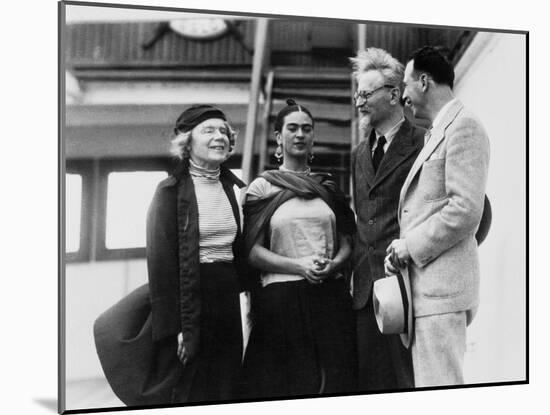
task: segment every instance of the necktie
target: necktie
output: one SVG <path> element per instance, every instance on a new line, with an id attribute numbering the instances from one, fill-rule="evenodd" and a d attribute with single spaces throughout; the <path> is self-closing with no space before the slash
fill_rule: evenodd
<path id="1" fill-rule="evenodd" d="M 375 172 L 377 171 L 381 161 L 383 159 L 384 153 L 384 145 L 386 144 L 386 140 L 384 136 L 380 136 L 378 139 L 378 143 L 373 155 L 373 164 Z"/>

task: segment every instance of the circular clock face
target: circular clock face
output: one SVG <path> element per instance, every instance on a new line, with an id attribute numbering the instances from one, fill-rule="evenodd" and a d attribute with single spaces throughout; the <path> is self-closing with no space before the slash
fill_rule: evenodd
<path id="1" fill-rule="evenodd" d="M 228 29 L 227 23 L 221 18 L 198 18 L 194 19 L 183 19 L 170 21 L 170 28 L 177 33 L 187 38 L 202 40 L 216 38 L 226 33 Z"/>

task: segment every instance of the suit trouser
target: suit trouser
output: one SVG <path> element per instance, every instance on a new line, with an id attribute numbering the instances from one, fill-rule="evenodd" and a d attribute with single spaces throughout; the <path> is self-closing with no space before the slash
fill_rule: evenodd
<path id="1" fill-rule="evenodd" d="M 410 351 L 402 345 L 399 335 L 383 335 L 379 330 L 376 323 L 373 306 L 371 298 L 363 308 L 356 311 L 359 372 L 358 381 L 359 391 L 384 390 L 414 388 Z"/>
<path id="2" fill-rule="evenodd" d="M 414 372 L 415 387 L 463 384 L 463 364 L 466 345 L 466 311 L 457 312 L 426 316 L 416 317 L 414 325 L 415 332 L 411 348 Z"/>

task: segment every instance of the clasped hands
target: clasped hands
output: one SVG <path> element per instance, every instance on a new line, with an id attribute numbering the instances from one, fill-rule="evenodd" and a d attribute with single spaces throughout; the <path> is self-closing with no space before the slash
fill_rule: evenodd
<path id="1" fill-rule="evenodd" d="M 388 276 L 394 275 L 399 273 L 399 269 L 404 268 L 408 265 L 411 258 L 405 239 L 394 239 L 386 249 L 386 256 L 384 261 L 385 275 Z"/>
<path id="2" fill-rule="evenodd" d="M 306 278 L 307 281 L 313 284 L 319 284 L 331 276 L 336 269 L 336 263 L 331 259 L 326 258 L 319 255 L 312 255 L 295 259 L 298 270 L 298 273 Z"/>

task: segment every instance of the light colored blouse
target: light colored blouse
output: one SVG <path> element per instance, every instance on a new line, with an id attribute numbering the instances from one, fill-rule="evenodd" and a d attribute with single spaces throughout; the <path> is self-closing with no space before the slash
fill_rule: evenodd
<path id="1" fill-rule="evenodd" d="M 269 239 L 269 248 L 272 252 L 286 257 L 297 258 L 317 254 L 323 257 L 330 258 L 335 257 L 336 235 L 336 217 L 331 208 L 320 198 L 309 199 L 294 197 L 282 204 L 274 213 L 270 220 Z M 283 190 L 280 187 L 273 185 L 261 177 L 252 182 L 247 190 L 247 195 L 261 197 Z M 263 286 L 276 282 L 295 281 L 305 279 L 300 275 L 263 272 L 261 278 Z"/>

